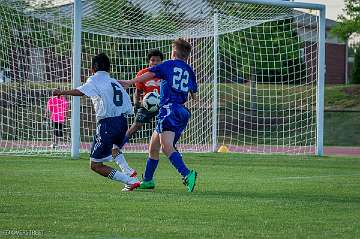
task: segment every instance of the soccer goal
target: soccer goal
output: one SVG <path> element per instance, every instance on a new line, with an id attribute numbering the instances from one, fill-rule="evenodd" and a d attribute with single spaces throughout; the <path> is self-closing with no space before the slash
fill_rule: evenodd
<path id="1" fill-rule="evenodd" d="M 49 102 L 53 88 L 68 89 L 82 84 L 90 74 L 91 57 L 103 51 L 111 58 L 111 75 L 117 79 L 132 79 L 140 69 L 147 67 L 146 55 L 150 49 L 159 48 L 169 59 L 172 40 L 181 37 L 187 39 L 193 46 L 190 63 L 194 68 L 199 86 L 199 101 L 187 104 L 192 113 L 192 118 L 178 146 L 182 152 L 213 152 L 223 145 L 233 152 L 256 153 L 309 154 L 323 155 L 323 109 L 325 56 L 325 7 L 321 5 L 273 0 L 232 0 L 227 1 L 205 0 L 91 0 L 87 1 L 73 0 L 0 0 L 0 153 L 25 155 L 42 153 L 55 154 L 71 153 L 76 158 L 80 151 L 89 150 L 96 123 L 90 99 L 76 97 L 64 99 L 70 102 L 59 128 L 50 116 L 51 107 Z M 145 126 L 125 147 L 126 152 L 145 152 L 154 124 Z M 134 89 L 129 89 L 129 93 L 133 95 Z M 134 121 L 130 116 L 129 123 Z"/>

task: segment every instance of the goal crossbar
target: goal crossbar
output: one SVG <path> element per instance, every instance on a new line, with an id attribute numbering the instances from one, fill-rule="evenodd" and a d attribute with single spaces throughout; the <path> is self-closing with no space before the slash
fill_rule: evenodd
<path id="1" fill-rule="evenodd" d="M 226 2 L 233 3 L 234 3 L 255 4 L 273 6 L 283 7 L 292 8 L 297 8 L 310 9 L 324 11 L 326 8 L 326 6 L 322 4 L 309 3 L 299 2 L 293 2 L 274 0 L 226 0 Z"/>

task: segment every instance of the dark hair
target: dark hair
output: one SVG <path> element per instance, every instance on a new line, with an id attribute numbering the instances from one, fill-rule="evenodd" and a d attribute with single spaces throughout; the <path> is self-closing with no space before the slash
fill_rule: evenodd
<path id="1" fill-rule="evenodd" d="M 187 59 L 189 56 L 191 52 L 191 48 L 192 48 L 191 44 L 185 40 L 181 38 L 179 38 L 172 42 L 173 47 L 176 49 L 176 57 L 178 57 L 183 59 Z"/>
<path id="2" fill-rule="evenodd" d="M 164 57 L 162 52 L 158 49 L 152 49 L 150 50 L 149 51 L 147 57 L 148 61 L 150 61 L 151 57 L 156 56 L 160 57 L 160 58 L 162 62 Z"/>
<path id="3" fill-rule="evenodd" d="M 108 57 L 105 53 L 101 53 L 92 58 L 92 68 L 95 72 L 100 71 L 104 71 L 109 72 L 110 70 L 110 61 Z"/>

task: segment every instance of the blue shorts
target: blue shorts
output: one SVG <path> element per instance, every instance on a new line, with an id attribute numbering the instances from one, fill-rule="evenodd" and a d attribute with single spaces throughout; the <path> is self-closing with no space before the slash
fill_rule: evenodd
<path id="1" fill-rule="evenodd" d="M 185 106 L 177 104 L 168 104 L 160 108 L 157 118 L 156 132 L 160 134 L 161 133 L 165 131 L 170 131 L 175 133 L 175 136 L 173 144 L 175 147 L 175 145 L 179 139 L 182 133 L 185 129 L 190 118 L 191 114 L 190 112 Z"/>
<path id="2" fill-rule="evenodd" d="M 119 116 L 117 117 L 113 117 L 102 119 L 97 123 L 96 134 L 94 137 L 90 155 L 91 161 L 98 162 L 104 162 L 112 160 L 112 150 L 113 144 L 117 145 L 120 148 L 124 140 L 127 129 L 128 129 L 127 118 L 123 116 Z"/>

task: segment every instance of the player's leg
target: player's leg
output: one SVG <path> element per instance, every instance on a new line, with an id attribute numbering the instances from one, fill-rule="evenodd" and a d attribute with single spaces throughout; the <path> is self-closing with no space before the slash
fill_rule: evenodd
<path id="1" fill-rule="evenodd" d="M 126 133 L 124 140 L 120 146 L 121 147 L 114 145 L 112 149 L 112 154 L 114 158 L 120 153 L 121 153 L 121 149 L 129 140 L 136 132 L 142 128 L 144 124 L 140 123 L 134 122 L 131 126 Z"/>
<path id="2" fill-rule="evenodd" d="M 59 122 L 58 124 L 58 128 L 57 141 L 57 145 L 60 145 L 61 143 L 62 138 L 63 140 L 64 134 L 64 123 Z"/>
<path id="3" fill-rule="evenodd" d="M 102 176 L 107 177 L 112 180 L 118 181 L 132 186 L 131 190 L 139 186 L 140 182 L 136 178 L 132 178 L 129 176 L 111 167 L 104 165 L 103 163 L 112 160 L 111 150 L 113 142 L 113 134 L 111 125 L 110 121 L 106 119 L 99 122 L 97 128 L 92 147 L 90 156 L 91 162 L 91 169 L 95 172 Z"/>
<path id="4" fill-rule="evenodd" d="M 99 162 L 91 161 L 91 162 L 90 166 L 92 170 L 102 176 L 107 177 L 112 180 L 114 180 L 125 184 L 129 186 L 126 191 L 130 191 L 140 186 L 140 183 L 137 178 L 132 178 L 125 174 L 113 168 L 103 164 L 103 162 Z"/>
<path id="5" fill-rule="evenodd" d="M 189 170 L 185 164 L 183 160 L 182 155 L 176 150 L 175 146 L 186 126 L 190 117 L 190 113 L 185 107 L 177 105 L 172 105 L 167 109 L 168 113 L 166 117 L 162 120 L 161 124 L 162 128 L 158 128 L 160 131 L 160 141 L 162 149 L 164 153 L 169 159 L 172 164 L 183 177 L 184 183 L 188 188 L 188 192 L 192 192 L 195 186 L 197 174 L 196 170 Z"/>
<path id="6" fill-rule="evenodd" d="M 131 177 L 136 177 L 137 175 L 137 174 L 136 170 L 135 170 L 129 166 L 122 152 L 118 147 L 117 145 L 114 145 L 115 149 L 117 150 L 115 154 L 113 154 L 113 158 L 115 162 L 122 171 L 124 173 L 130 176 Z M 114 151 L 114 148 L 113 149 Z"/>
<path id="7" fill-rule="evenodd" d="M 160 136 L 157 131 L 154 131 L 152 135 L 149 147 L 149 156 L 150 158 L 158 161 L 160 157 L 160 151 L 161 147 L 160 140 Z"/>
<path id="8" fill-rule="evenodd" d="M 140 189 L 151 189 L 155 188 L 155 183 L 153 179 L 154 174 L 157 168 L 159 160 L 160 144 L 160 140 L 159 135 L 155 130 L 152 135 L 149 147 L 149 156 L 147 160 L 145 169 L 144 174 L 144 178 L 140 186 Z"/>
<path id="9" fill-rule="evenodd" d="M 189 174 L 190 170 L 186 167 L 185 163 L 183 162 L 181 154 L 176 150 L 174 146 L 175 132 L 169 131 L 165 131 L 160 134 L 160 138 L 161 148 L 163 152 L 169 159 L 172 164 L 183 177 L 185 177 Z"/>
<path id="10" fill-rule="evenodd" d="M 128 143 L 130 138 L 139 130 L 143 127 L 144 124 L 150 122 L 148 118 L 148 114 L 146 114 L 146 110 L 144 108 L 140 108 L 136 113 L 135 120 L 133 124 L 131 126 L 127 131 L 124 139 L 121 145 L 118 146 L 118 147 L 114 145 L 112 150 L 112 154 L 114 158 L 115 158 L 118 153 L 123 147 L 126 143 Z"/>
<path id="11" fill-rule="evenodd" d="M 177 151 L 175 147 L 176 143 L 180 137 L 181 133 L 181 132 L 164 131 L 164 132 L 160 134 L 160 139 L 162 150 L 164 153 L 169 159 L 172 164 L 183 177 L 183 182 L 187 187 L 189 192 L 193 191 L 195 187 L 197 175 L 197 171 L 188 169 L 184 162 L 181 154 Z"/>
<path id="12" fill-rule="evenodd" d="M 139 108 L 136 114 L 134 122 L 131 127 L 127 130 L 125 139 L 124 140 L 124 144 L 128 142 L 131 137 L 139 130 L 143 127 L 144 124 L 148 123 L 152 122 L 150 121 L 154 118 L 155 114 L 148 111 L 143 107 L 140 108 Z"/>
<path id="13" fill-rule="evenodd" d="M 144 123 L 136 122 L 134 122 L 128 130 L 126 134 L 126 137 L 128 141 L 138 130 L 139 130 L 143 127 Z"/>
<path id="14" fill-rule="evenodd" d="M 58 145 L 59 135 L 58 137 L 59 133 L 59 123 L 57 122 L 52 122 L 53 128 L 53 144 L 51 146 L 52 148 L 56 148 Z"/>
<path id="15" fill-rule="evenodd" d="M 135 177 L 137 176 L 137 172 L 129 166 L 121 150 L 123 146 L 128 140 L 128 135 L 129 129 L 125 128 L 125 126 L 121 127 L 120 125 L 121 130 L 119 130 L 117 135 L 116 142 L 113 146 L 112 151 L 112 155 L 116 164 L 117 164 L 122 171 L 123 172 L 131 177 Z M 124 130 L 126 131 L 124 136 Z M 126 125 L 127 127 L 127 122 Z"/>
<path id="16" fill-rule="evenodd" d="M 132 178 L 129 176 L 109 166 L 103 164 L 103 162 L 109 161 L 105 159 L 101 159 L 91 158 L 91 162 L 90 164 L 91 170 L 92 170 L 102 176 L 107 177 L 112 180 L 113 180 L 129 185 L 131 185 L 131 190 L 139 186 L 141 184 L 140 183 L 137 178 Z"/>
<path id="17" fill-rule="evenodd" d="M 113 170 L 114 169 L 110 167 L 103 164 L 103 162 L 99 162 L 91 161 L 90 164 L 90 169 L 104 177 L 109 177 L 110 174 Z M 124 182 L 126 179 L 127 178 L 124 178 Z"/>
<path id="18" fill-rule="evenodd" d="M 111 119 L 112 123 L 110 128 L 110 132 L 111 132 L 113 136 L 112 138 L 112 142 L 119 150 L 117 154 L 114 159 L 116 163 L 122 170 L 125 174 L 137 180 L 136 175 L 137 177 L 137 173 L 136 170 L 130 167 L 125 159 L 125 158 L 121 151 L 121 148 L 128 129 L 127 126 L 127 119 L 122 116 L 118 116 L 120 117 L 113 118 Z M 125 185 L 124 189 L 121 191 L 130 191 L 132 187 L 132 185 Z"/>

